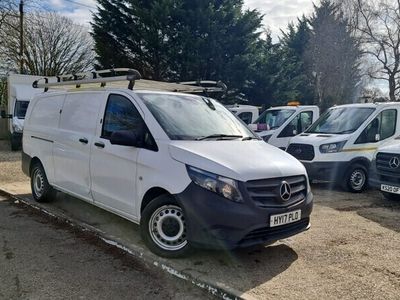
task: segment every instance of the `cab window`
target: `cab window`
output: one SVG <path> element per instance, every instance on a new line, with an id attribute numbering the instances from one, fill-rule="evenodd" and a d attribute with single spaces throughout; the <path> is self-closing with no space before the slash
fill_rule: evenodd
<path id="1" fill-rule="evenodd" d="M 102 138 L 109 139 L 114 131 L 131 130 L 142 130 L 143 126 L 143 121 L 139 113 L 131 101 L 122 95 L 113 94 L 109 96 L 106 108 L 105 113 L 102 132 Z"/>
<path id="2" fill-rule="evenodd" d="M 252 116 L 253 116 L 252 112 L 243 112 L 239 114 L 238 113 L 238 117 L 246 124 L 250 124 L 252 121 Z"/>
<path id="3" fill-rule="evenodd" d="M 306 112 L 302 112 L 295 117 L 293 119 L 282 131 L 278 137 L 291 137 L 303 132 L 310 126 L 311 126 L 313 117 L 313 112 L 311 111 L 304 111 Z"/>
<path id="4" fill-rule="evenodd" d="M 369 143 L 374 143 L 388 138 L 394 135 L 396 130 L 397 110 L 392 109 L 390 110 L 385 110 L 378 115 L 363 131 L 359 137 L 356 141 L 356 144 Z"/>
<path id="5" fill-rule="evenodd" d="M 109 96 L 105 112 L 101 137 L 109 140 L 113 132 L 118 131 L 131 130 L 141 134 L 143 141 L 143 148 L 154 151 L 159 151 L 156 143 L 139 112 L 131 101 L 122 95 L 113 94 Z"/>

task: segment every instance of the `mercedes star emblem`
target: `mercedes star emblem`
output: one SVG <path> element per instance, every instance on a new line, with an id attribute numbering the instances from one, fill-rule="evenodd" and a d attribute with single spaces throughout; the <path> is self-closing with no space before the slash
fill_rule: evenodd
<path id="1" fill-rule="evenodd" d="M 283 201 L 288 201 L 290 199 L 291 195 L 291 188 L 288 182 L 284 181 L 281 183 L 280 190 L 280 196 Z"/>
<path id="2" fill-rule="evenodd" d="M 389 166 L 394 169 L 399 167 L 400 165 L 400 159 L 397 157 L 393 157 L 390 159 Z"/>

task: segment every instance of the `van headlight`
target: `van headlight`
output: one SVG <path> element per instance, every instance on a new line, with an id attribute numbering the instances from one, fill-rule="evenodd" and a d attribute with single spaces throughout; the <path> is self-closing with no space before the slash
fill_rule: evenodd
<path id="1" fill-rule="evenodd" d="M 187 166 L 188 175 L 194 183 L 225 198 L 235 202 L 243 202 L 243 199 L 238 187 L 238 182 L 235 180 L 214 174 L 191 166 Z"/>
<path id="2" fill-rule="evenodd" d="M 342 150 L 344 146 L 347 141 L 343 141 L 339 142 L 326 144 L 321 145 L 319 148 L 321 153 L 334 153 L 339 152 Z"/>

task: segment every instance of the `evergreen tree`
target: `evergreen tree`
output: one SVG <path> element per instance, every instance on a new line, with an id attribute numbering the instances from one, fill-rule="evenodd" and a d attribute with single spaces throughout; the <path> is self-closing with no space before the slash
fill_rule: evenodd
<path id="1" fill-rule="evenodd" d="M 139 70 L 145 78 L 176 81 L 206 79 L 221 80 L 238 93 L 243 92 L 256 64 L 260 48 L 260 32 L 262 17 L 257 10 L 243 10 L 243 0 L 128 0 L 119 2 L 110 0 L 98 0 L 99 8 L 94 17 L 93 26 L 93 34 L 99 67 L 104 68 L 123 66 L 133 67 Z"/>
<path id="2" fill-rule="evenodd" d="M 282 32 L 283 36 L 280 41 L 280 46 L 278 56 L 278 80 L 274 97 L 278 104 L 284 104 L 290 101 L 298 101 L 302 104 L 310 104 L 314 101 L 312 85 L 312 81 L 307 74 L 304 62 L 304 54 L 310 39 L 311 31 L 308 24 L 308 21 L 304 16 L 299 20 L 297 25 L 290 23 L 286 32 Z"/>

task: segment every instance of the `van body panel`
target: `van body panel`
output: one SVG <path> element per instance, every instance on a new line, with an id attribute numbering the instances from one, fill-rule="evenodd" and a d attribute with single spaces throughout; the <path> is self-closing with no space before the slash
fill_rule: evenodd
<path id="1" fill-rule="evenodd" d="M 170 152 L 172 157 L 178 161 L 223 176 L 241 181 L 245 181 L 266 178 L 297 175 L 304 172 L 303 166 L 295 159 L 283 151 L 262 141 L 251 140 L 253 141 L 229 140 L 231 141 L 173 141 L 170 145 Z M 260 153 L 267 153 L 275 159 L 257 159 Z M 236 149 L 226 156 L 226 147 Z"/>
<path id="2" fill-rule="evenodd" d="M 100 92 L 90 93 L 86 92 L 80 93 L 68 93 L 64 101 L 58 131 L 55 139 L 53 151 L 55 175 L 55 184 L 67 190 L 71 190 L 82 196 L 91 198 L 90 161 L 90 148 L 95 136 L 99 112 L 102 105 L 105 100 L 104 93 Z"/>

